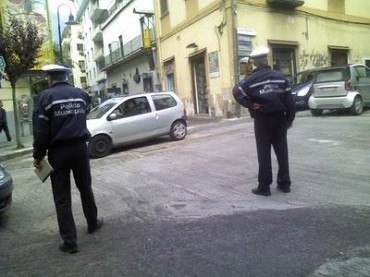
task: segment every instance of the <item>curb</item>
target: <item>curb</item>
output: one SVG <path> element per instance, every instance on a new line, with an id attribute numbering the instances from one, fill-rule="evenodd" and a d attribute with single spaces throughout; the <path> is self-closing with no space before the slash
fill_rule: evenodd
<path id="1" fill-rule="evenodd" d="M 27 147 L 26 148 L 20 149 L 16 149 L 12 152 L 4 154 L 5 155 L 0 155 L 0 162 L 2 162 L 11 159 L 15 158 L 29 154 L 31 154 L 33 152 L 33 148 Z"/>

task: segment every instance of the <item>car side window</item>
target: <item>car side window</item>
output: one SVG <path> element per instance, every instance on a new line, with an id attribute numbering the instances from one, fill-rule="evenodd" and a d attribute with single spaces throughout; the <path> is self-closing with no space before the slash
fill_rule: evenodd
<path id="1" fill-rule="evenodd" d="M 357 78 L 358 79 L 366 77 L 366 74 L 365 67 L 360 67 L 359 66 L 355 67 L 356 74 L 355 72 L 355 74 Z"/>
<path id="2" fill-rule="evenodd" d="M 177 104 L 176 100 L 170 95 L 154 95 L 150 96 L 152 97 L 155 107 L 157 111 L 167 109 L 173 107 L 175 107 Z"/>
<path id="3" fill-rule="evenodd" d="M 138 113 L 138 114 L 142 114 L 149 113 L 151 112 L 151 108 L 148 101 L 147 97 L 137 97 L 139 98 L 135 98 L 136 104 L 136 109 Z"/>
<path id="4" fill-rule="evenodd" d="M 112 112 L 117 115 L 117 119 L 133 116 L 137 115 L 151 112 L 151 109 L 148 101 L 146 97 L 137 97 L 139 98 L 135 98 L 129 99 L 124 102 Z"/>

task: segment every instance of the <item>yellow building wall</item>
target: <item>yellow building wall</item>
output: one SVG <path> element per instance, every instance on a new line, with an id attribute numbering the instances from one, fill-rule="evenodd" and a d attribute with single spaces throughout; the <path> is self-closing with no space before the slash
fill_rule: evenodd
<path id="1" fill-rule="evenodd" d="M 181 97 L 185 104 L 188 115 L 194 115 L 193 90 L 192 86 L 191 65 L 189 58 L 194 52 L 198 51 L 205 50 L 205 56 L 207 83 L 208 99 L 210 109 L 214 112 L 216 116 L 223 116 L 225 103 L 231 103 L 232 99 L 231 94 L 232 80 L 233 64 L 231 59 L 232 55 L 232 48 L 230 48 L 230 35 L 225 27 L 223 34 L 219 34 L 216 26 L 223 22 L 225 14 L 223 10 L 219 11 L 219 6 L 214 4 L 216 1 L 205 0 L 198 3 L 201 15 L 195 20 L 187 23 L 181 22 L 182 26 L 177 32 L 160 41 L 160 63 L 175 56 L 175 65 L 176 69 L 175 80 L 176 92 Z M 215 51 L 217 52 L 219 61 L 219 77 L 210 77 L 209 73 L 208 54 Z M 177 2 L 173 1 L 171 4 L 171 10 L 178 10 L 182 5 L 183 1 Z M 185 48 L 191 43 L 196 43 L 199 48 Z M 162 83 L 165 84 L 165 77 L 162 71 Z M 179 28 L 179 24 L 175 25 L 170 24 L 172 28 Z M 176 16 L 172 16 L 170 20 L 173 24 L 173 17 L 179 18 L 178 13 Z"/>
<path id="2" fill-rule="evenodd" d="M 186 103 L 188 114 L 193 116 L 194 110 L 191 65 L 189 61 L 189 55 L 195 51 L 206 49 L 206 62 L 207 88 L 209 92 L 209 106 L 215 109 L 215 114 L 226 116 L 226 112 L 234 112 L 233 99 L 231 90 L 235 83 L 234 78 L 235 74 L 234 69 L 239 67 L 234 64 L 234 47 L 232 13 L 230 7 L 232 1 L 237 5 L 236 22 L 235 27 L 254 29 L 256 33 L 252 40 L 253 46 L 267 45 L 269 40 L 296 42 L 296 71 L 330 65 L 330 57 L 329 46 L 348 48 L 348 63 L 363 63 L 365 58 L 369 58 L 370 54 L 369 38 L 370 34 L 370 1 L 356 0 L 305 0 L 303 5 L 293 10 L 281 9 L 274 9 L 267 5 L 265 0 L 227 0 L 223 1 L 209 0 L 187 0 L 185 1 L 168 1 L 170 12 L 165 22 L 168 24 L 165 29 L 159 29 L 159 63 L 163 68 L 163 62 L 173 57 L 175 58 L 175 77 L 176 91 Z M 219 77 L 213 78 L 209 75 L 208 53 L 218 50 L 220 70 Z M 187 49 L 187 45 L 194 42 L 198 45 L 197 49 Z M 185 11 L 193 11 L 195 6 L 199 9 L 197 15 L 186 13 Z M 223 25 L 222 34 L 216 31 L 216 26 Z M 162 67 L 161 76 L 165 89 L 165 78 Z M 186 2 L 195 5 L 191 7 L 186 7 Z"/>
<path id="3" fill-rule="evenodd" d="M 299 12 L 298 8 L 295 13 L 281 12 L 277 12 L 271 17 L 271 11 L 267 6 L 251 5 L 238 6 L 238 26 L 256 30 L 256 36 L 253 41 L 253 46 L 268 45 L 268 40 L 296 41 L 298 44 L 297 67 L 298 71 L 315 67 L 328 66 L 330 65 L 328 46 L 349 47 L 348 63 L 363 63 L 365 58 L 369 56 L 370 52 L 369 42 L 370 28 L 370 20 L 362 18 L 345 15 L 338 21 L 335 17 L 323 18 L 321 13 L 318 14 L 316 8 L 326 8 L 327 1 L 322 1 L 321 5 L 317 5 L 317 1 L 313 0 L 305 0 L 304 12 Z M 362 24 L 351 23 L 350 20 L 358 20 Z M 308 8 L 313 2 L 315 9 Z M 365 2 L 360 2 L 365 4 L 362 8 L 369 6 Z"/>

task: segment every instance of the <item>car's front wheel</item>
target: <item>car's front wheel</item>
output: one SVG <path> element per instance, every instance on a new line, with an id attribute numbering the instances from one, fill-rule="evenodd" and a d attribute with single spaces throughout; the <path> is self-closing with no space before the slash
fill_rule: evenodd
<path id="1" fill-rule="evenodd" d="M 184 139 L 187 133 L 187 127 L 186 122 L 185 122 L 181 120 L 178 120 L 174 122 L 171 127 L 170 134 L 169 134 L 172 140 L 180 140 Z"/>
<path id="2" fill-rule="evenodd" d="M 350 113 L 353 115 L 360 115 L 363 111 L 363 104 L 362 100 L 360 96 L 356 96 L 354 100 L 353 104 L 350 109 Z"/>
<path id="3" fill-rule="evenodd" d="M 310 111 L 313 116 L 321 116 L 323 112 L 323 110 L 317 109 L 311 109 Z"/>
<path id="4" fill-rule="evenodd" d="M 110 138 L 104 135 L 98 135 L 94 137 L 89 141 L 88 146 L 89 153 L 92 158 L 100 158 L 109 155 L 111 151 L 112 147 L 112 142 Z"/>

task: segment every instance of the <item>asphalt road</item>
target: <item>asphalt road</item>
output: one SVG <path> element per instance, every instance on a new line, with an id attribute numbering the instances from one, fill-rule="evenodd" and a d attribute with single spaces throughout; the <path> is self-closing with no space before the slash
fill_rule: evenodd
<path id="1" fill-rule="evenodd" d="M 273 185 L 271 198 L 253 195 L 250 191 L 256 184 L 257 166 L 252 119 L 227 120 L 204 125 L 190 126 L 188 136 L 184 141 L 172 142 L 167 138 L 158 139 L 150 143 L 117 149 L 108 157 L 91 161 L 95 194 L 100 213 L 105 219 L 105 226 L 94 235 L 87 235 L 77 190 L 73 189 L 74 214 L 78 230 L 80 252 L 74 255 L 58 252 L 59 237 L 49 181 L 43 184 L 38 182 L 32 171 L 32 158 L 28 156 L 3 162 L 12 174 L 15 182 L 14 201 L 12 208 L 0 217 L 0 276 L 285 276 L 336 276 L 370 276 L 370 229 L 369 212 L 370 178 L 369 129 L 370 111 L 366 111 L 363 115 L 355 117 L 342 113 L 331 113 L 315 118 L 304 112 L 299 113 L 289 134 L 292 192 L 288 194 L 279 193 Z M 276 158 L 272 167 L 276 173 Z"/>

